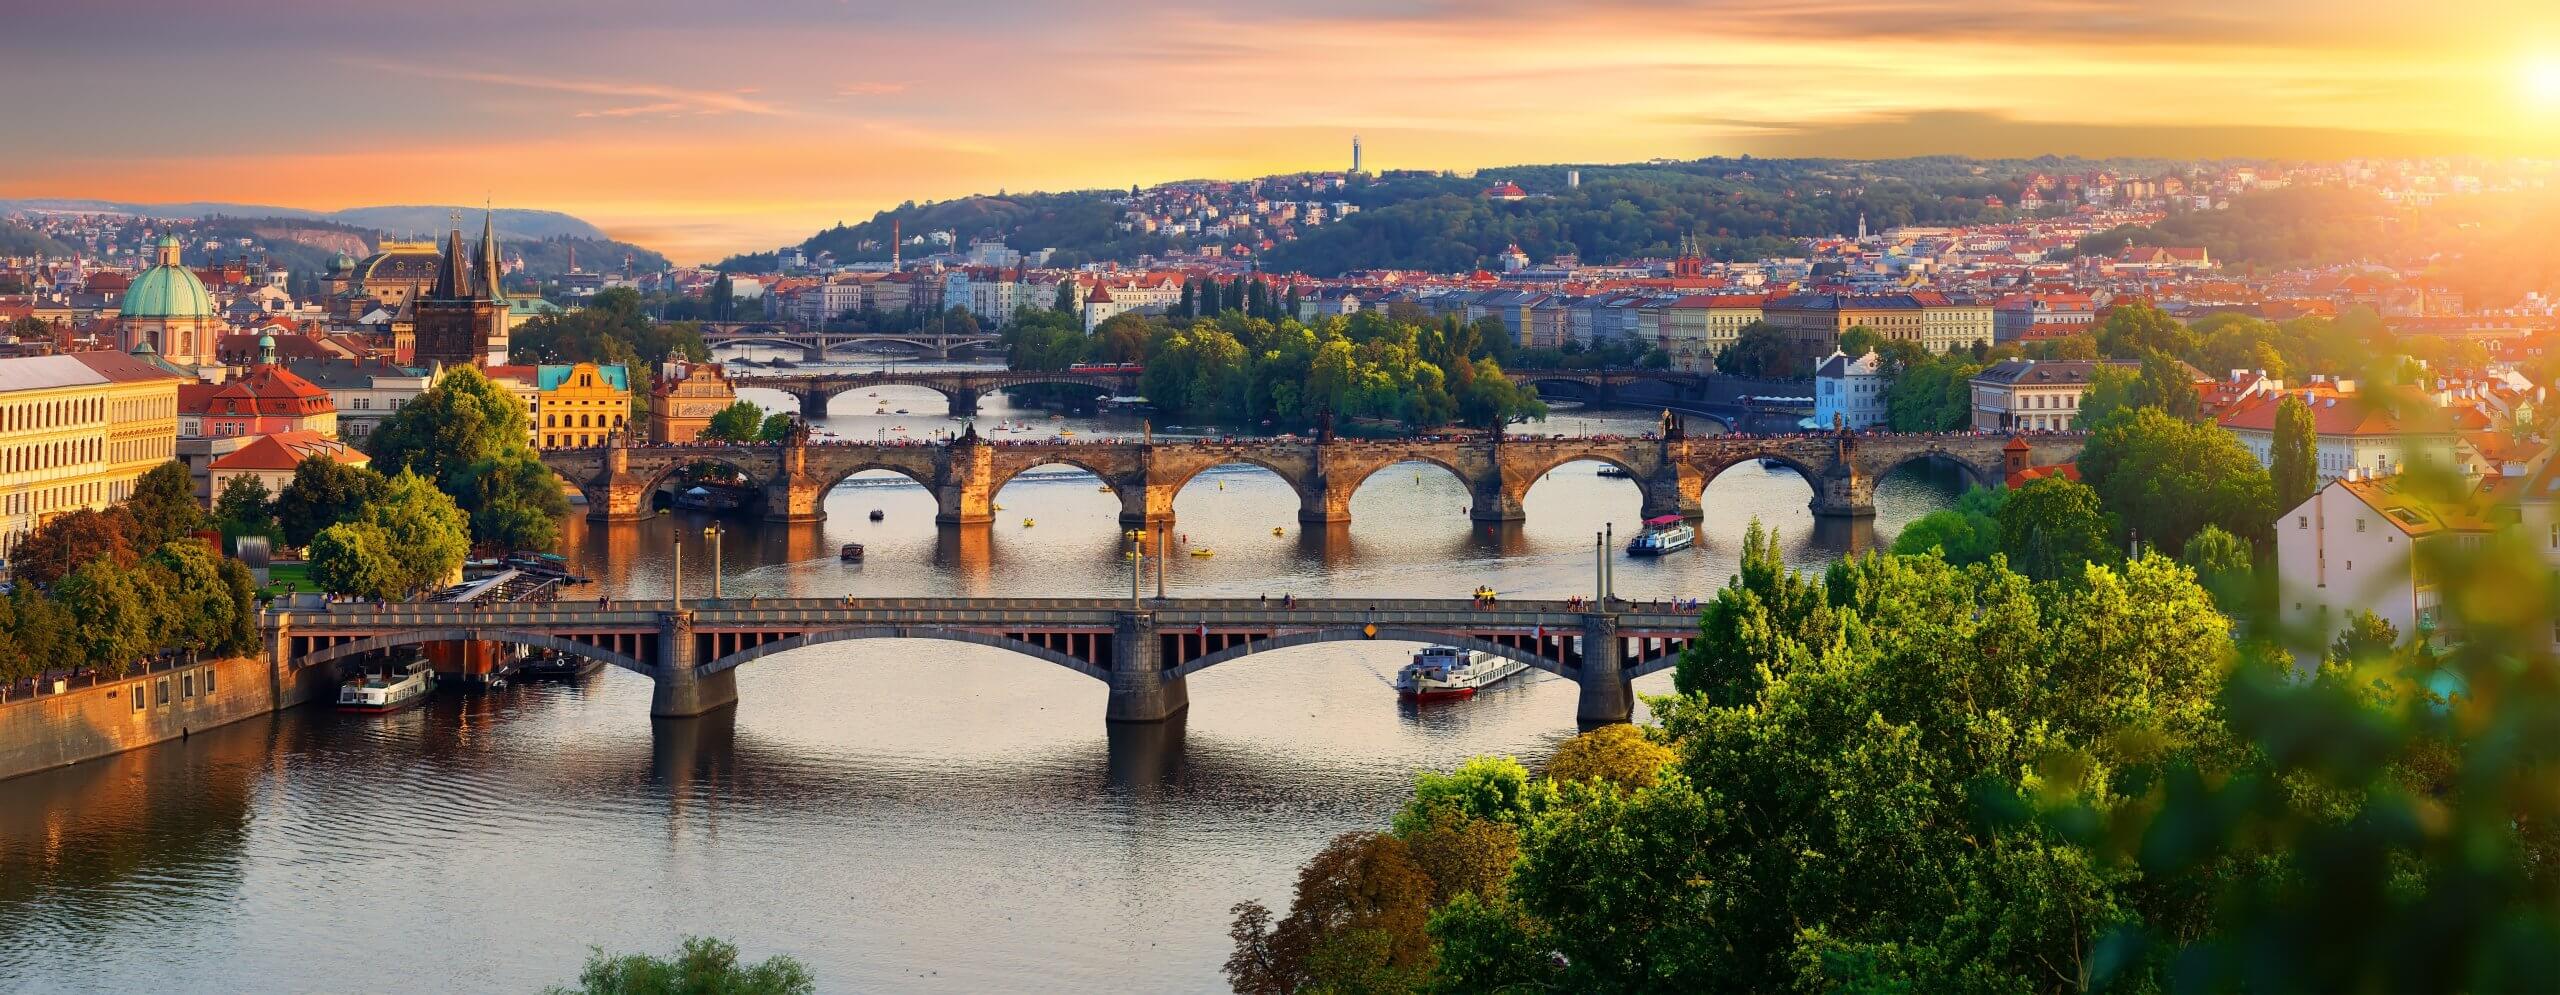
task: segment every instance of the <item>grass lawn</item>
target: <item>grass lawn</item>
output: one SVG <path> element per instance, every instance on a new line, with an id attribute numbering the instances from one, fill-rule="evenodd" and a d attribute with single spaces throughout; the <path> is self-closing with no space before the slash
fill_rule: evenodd
<path id="1" fill-rule="evenodd" d="M 320 590 L 309 579 L 307 562 L 272 562 L 268 571 L 270 580 L 267 590 L 297 593 L 308 592 L 316 593 Z"/>

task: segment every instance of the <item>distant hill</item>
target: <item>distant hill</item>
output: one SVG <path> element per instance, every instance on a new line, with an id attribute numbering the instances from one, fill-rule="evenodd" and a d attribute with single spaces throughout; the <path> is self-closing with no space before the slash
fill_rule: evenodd
<path id="1" fill-rule="evenodd" d="M 364 227 L 402 238 L 430 235 L 450 228 L 452 214 L 461 212 L 466 230 L 477 231 L 482 208 L 462 206 L 375 206 L 323 211 L 265 205 L 213 202 L 145 203 L 55 198 L 0 200 L 0 212 L 20 209 L 120 213 L 151 217 L 184 218 L 225 217 L 332 221 Z M 583 220 L 561 212 L 520 209 L 497 209 L 494 222 L 501 237 L 536 239 L 564 236 L 605 240 L 605 232 Z"/>
<path id="2" fill-rule="evenodd" d="M 66 257 L 76 254 L 76 249 L 21 224 L 0 221 L 0 256 L 19 256 L 40 255 L 52 257 Z"/>
<path id="3" fill-rule="evenodd" d="M 1693 234 L 1719 259 L 1788 252 L 1800 237 L 1851 234 L 1863 212 L 1872 228 L 1970 223 L 2006 218 L 2009 210 L 1989 206 L 1989 196 L 2014 205 L 2027 174 L 2110 170 L 2134 174 L 2160 173 L 2192 164 L 2165 160 L 2046 158 L 2010 161 L 1931 157 L 1887 160 L 1717 158 L 1678 162 L 1527 165 L 1478 170 L 1472 179 L 1423 172 L 1360 178 L 1321 199 L 1349 201 L 1362 210 L 1344 221 L 1305 228 L 1258 260 L 1265 269 L 1327 275 L 1362 269 L 1466 270 L 1486 266 L 1513 243 L 1540 261 L 1567 252 L 1595 261 L 1668 254 Z M 965 197 L 882 210 L 869 221 L 821 230 L 800 244 L 807 252 L 831 251 L 840 262 L 886 260 L 892 220 L 909 236 L 950 229 L 963 246 L 973 238 L 1001 237 L 1017 249 L 1057 248 L 1059 264 L 1120 261 L 1196 242 L 1117 229 L 1124 192 L 1111 190 Z M 1522 186 L 1528 199 L 1506 202 L 1485 199 L 1483 189 L 1502 180 Z M 724 260 L 724 269 L 760 269 L 775 264 L 770 252 Z"/>

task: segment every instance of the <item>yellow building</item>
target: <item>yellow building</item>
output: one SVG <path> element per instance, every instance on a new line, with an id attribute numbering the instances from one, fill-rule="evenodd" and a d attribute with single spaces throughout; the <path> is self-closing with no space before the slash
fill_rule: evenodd
<path id="1" fill-rule="evenodd" d="M 582 363 L 571 365 L 543 365 L 537 368 L 537 399 L 532 413 L 538 449 L 583 447 L 608 443 L 628 425 L 631 412 L 631 396 L 626 368 L 619 364 Z"/>
<path id="2" fill-rule="evenodd" d="M 670 362 L 662 365 L 652 392 L 648 424 L 649 441 L 655 443 L 688 443 L 698 440 L 717 413 L 735 403 L 737 395 L 721 364 Z"/>
<path id="3" fill-rule="evenodd" d="M 10 555 L 26 534 L 56 515 L 82 508 L 101 509 L 129 497 L 139 476 L 176 457 L 179 376 L 148 360 L 112 351 L 0 360 L 0 558 Z"/>

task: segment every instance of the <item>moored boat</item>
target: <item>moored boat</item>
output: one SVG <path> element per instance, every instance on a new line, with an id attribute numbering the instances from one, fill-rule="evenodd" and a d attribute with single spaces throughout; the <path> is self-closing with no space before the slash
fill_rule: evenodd
<path id="1" fill-rule="evenodd" d="M 424 700 L 433 687 L 435 675 L 432 665 L 421 654 L 369 666 L 342 684 L 336 704 L 340 711 L 368 713 L 388 712 L 411 706 Z"/>
<path id="2" fill-rule="evenodd" d="M 554 650 L 542 650 L 529 657 L 519 665 L 516 671 L 517 676 L 526 680 L 573 680 L 599 672 L 606 666 L 602 661 L 589 657 L 572 655 Z"/>
<path id="3" fill-rule="evenodd" d="M 1646 520 L 1644 530 L 1630 541 L 1626 551 L 1631 555 L 1640 556 L 1660 555 L 1691 547 L 1696 537 L 1695 529 L 1677 515 L 1665 515 Z"/>
<path id="4" fill-rule="evenodd" d="M 1429 646 L 1417 652 L 1396 678 L 1395 685 L 1400 698 L 1418 701 L 1471 697 L 1481 689 L 1528 669 L 1522 662 L 1480 651 L 1447 646 Z"/>
<path id="5" fill-rule="evenodd" d="M 865 547 L 859 543 L 847 543 L 840 548 L 840 560 L 844 562 L 862 562 L 865 556 Z"/>

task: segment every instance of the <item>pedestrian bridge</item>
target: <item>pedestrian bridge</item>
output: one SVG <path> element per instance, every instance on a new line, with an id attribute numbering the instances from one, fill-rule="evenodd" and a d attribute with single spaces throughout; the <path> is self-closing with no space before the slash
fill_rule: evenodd
<path id="1" fill-rule="evenodd" d="M 1698 631 L 1695 612 L 1658 604 L 1533 601 L 1483 604 L 1463 599 L 1268 599 L 990 598 L 769 599 L 685 601 L 350 605 L 269 613 L 266 632 L 272 665 L 285 674 L 404 646 L 444 642 L 484 642 L 557 650 L 638 673 L 654 681 L 653 716 L 692 717 L 736 702 L 735 669 L 764 657 L 819 644 L 866 639 L 942 639 L 997 647 L 1101 681 L 1108 686 L 1108 721 L 1161 722 L 1187 709 L 1189 675 L 1244 656 L 1321 642 L 1396 641 L 1462 646 L 1512 659 L 1580 685 L 1577 719 L 1586 724 L 1628 721 L 1633 702 L 1629 681 L 1670 667 Z"/>

